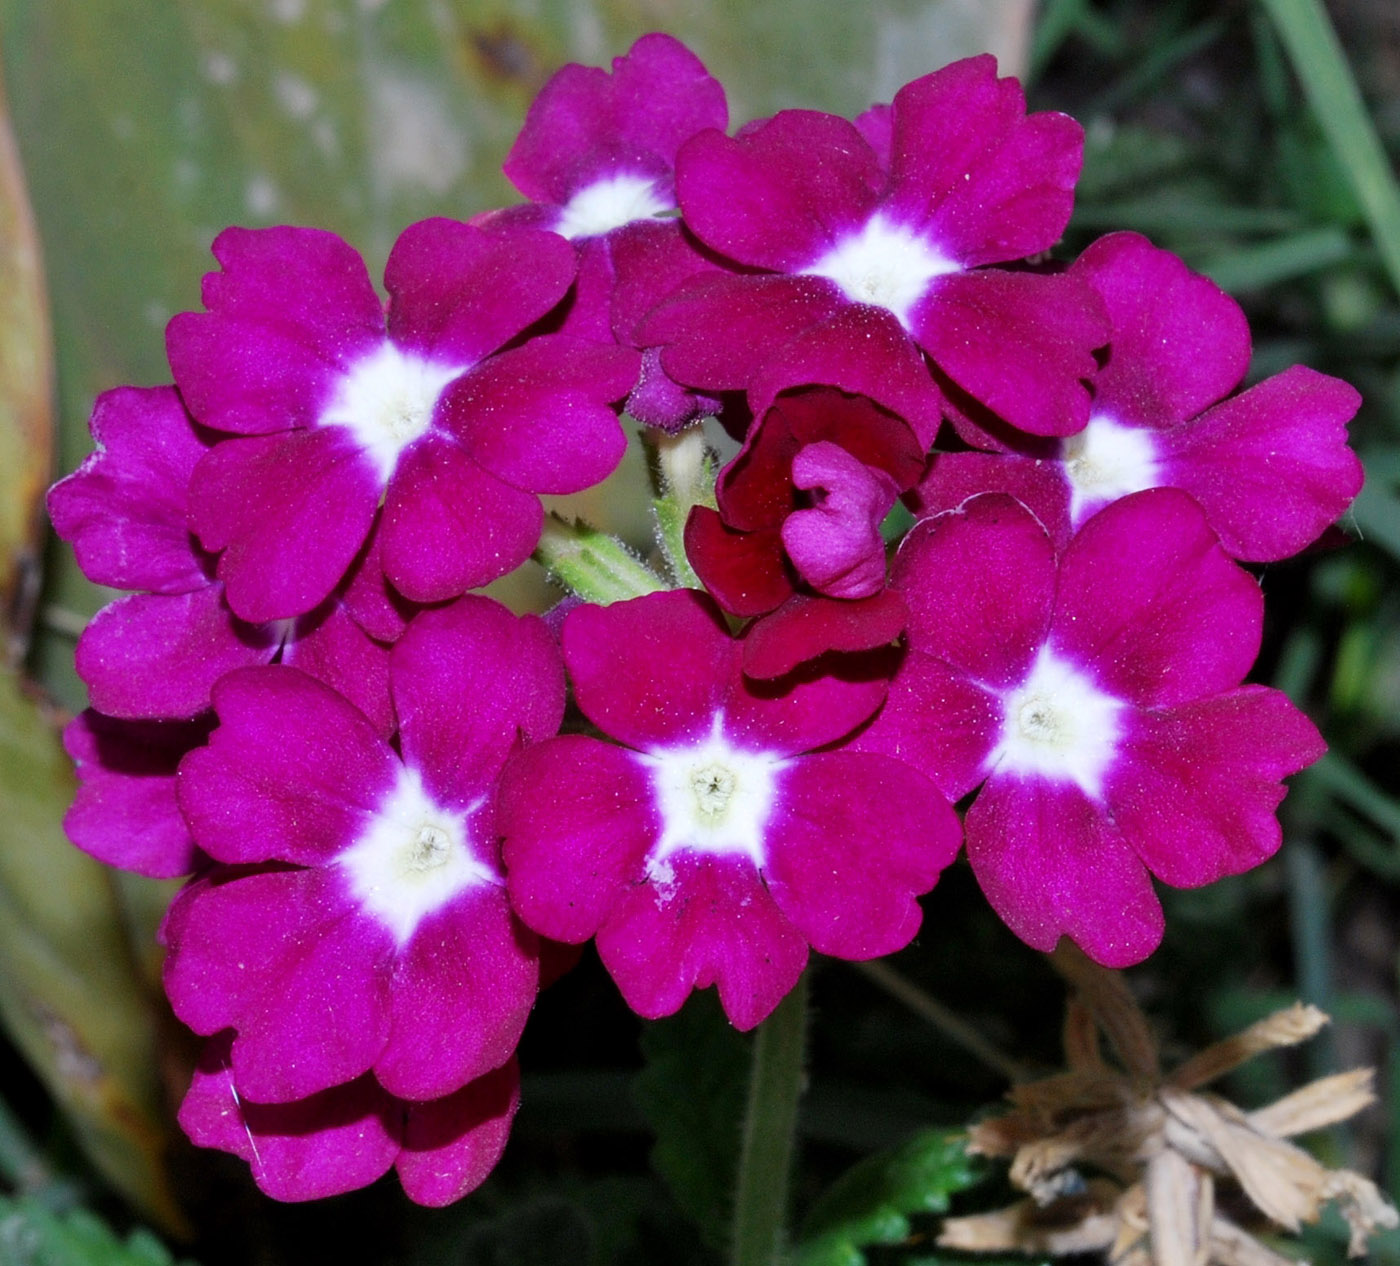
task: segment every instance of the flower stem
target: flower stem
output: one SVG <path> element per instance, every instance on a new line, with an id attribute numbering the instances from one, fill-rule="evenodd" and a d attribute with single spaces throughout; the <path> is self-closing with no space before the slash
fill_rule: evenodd
<path id="1" fill-rule="evenodd" d="M 653 453 L 654 475 L 659 494 L 653 501 L 658 543 L 676 583 L 684 587 L 702 587 L 689 563 L 684 546 L 684 530 L 691 509 L 698 504 L 715 506 L 715 462 L 701 427 L 696 424 L 675 435 L 656 432 L 644 436 Z"/>
<path id="2" fill-rule="evenodd" d="M 794 988 L 758 1029 L 742 1138 L 733 1214 L 732 1266 L 772 1266 L 781 1261 L 785 1238 L 790 1171 L 794 1152 L 797 1111 L 802 1089 L 807 1016 L 807 977 L 805 972 Z"/>

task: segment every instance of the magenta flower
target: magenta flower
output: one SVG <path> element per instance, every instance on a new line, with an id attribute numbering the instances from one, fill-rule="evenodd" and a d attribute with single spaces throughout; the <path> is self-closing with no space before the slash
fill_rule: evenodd
<path id="1" fill-rule="evenodd" d="M 794 685 L 755 687 L 742 674 L 742 650 L 708 598 L 683 589 L 569 613 L 563 628 L 563 648 L 578 704 L 590 721 L 625 747 L 580 735 L 556 738 L 516 755 L 503 775 L 499 821 L 512 901 L 527 924 L 552 939 L 576 943 L 595 936 L 600 956 L 633 1010 L 651 1019 L 677 1011 L 692 989 L 715 984 L 730 1020 L 744 1030 L 760 1022 L 797 981 L 810 949 L 855 960 L 885 954 L 908 943 L 920 923 L 917 895 L 929 890 L 959 848 L 957 817 L 931 784 L 902 763 L 868 753 L 816 750 L 842 738 L 879 706 L 886 678 L 806 675 Z"/>
<path id="2" fill-rule="evenodd" d="M 746 127 L 733 139 L 711 129 L 686 142 L 677 158 L 677 190 L 687 226 L 707 247 L 742 268 L 745 275 L 712 274 L 694 279 L 655 311 L 640 331 L 647 342 L 663 345 L 661 365 L 677 381 L 706 389 L 747 389 L 765 365 L 780 357 L 849 356 L 872 329 L 882 328 L 881 348 L 867 354 L 898 372 L 927 354 L 941 375 L 1016 428 L 1037 435 L 1070 435 L 1087 421 L 1094 349 L 1108 340 L 1107 325 L 1098 299 L 1080 278 L 996 267 L 1052 248 L 1068 221 L 1082 153 L 1082 130 L 1058 113 L 1026 116 L 1023 92 L 1014 80 L 996 78 L 994 58 L 985 56 L 956 63 L 901 88 L 891 107 L 855 123 L 817 112 L 790 110 Z M 948 402 L 927 374 L 921 412 L 936 413 Z"/>
<path id="3" fill-rule="evenodd" d="M 1069 271 L 1091 284 L 1105 302 L 1114 326 L 1109 358 L 1096 379 L 1092 413 L 1084 431 L 1022 452 L 938 454 L 913 501 L 923 513 L 938 513 L 981 491 L 1002 491 L 1018 497 L 1035 512 L 1060 547 L 1093 512 L 1130 493 L 1164 485 L 1184 489 L 1200 503 L 1226 551 L 1239 560 L 1272 561 L 1296 554 L 1342 514 L 1362 487 L 1363 466 L 1347 445 L 1346 425 L 1361 403 L 1356 390 L 1339 380 L 1297 365 L 1234 396 L 1248 366 L 1251 349 L 1248 328 L 1239 306 L 1207 278 L 1191 272 L 1177 257 L 1133 233 L 1116 233 L 1094 243 Z"/>
<path id="4" fill-rule="evenodd" d="M 65 833 L 76 846 L 107 864 L 153 878 L 171 878 L 191 874 L 203 861 L 177 804 L 176 767 L 187 753 L 205 742 L 213 723 L 210 715 L 192 722 L 155 722 L 112 719 L 89 708 L 64 727 L 63 744 L 75 767 L 79 787 L 63 822 Z"/>
<path id="5" fill-rule="evenodd" d="M 236 1029 L 230 1060 L 237 1089 L 255 1102 L 289 1102 L 372 1073 L 389 1094 L 415 1101 L 442 1097 L 503 1064 L 511 1055 L 536 994 L 537 942 L 512 916 L 498 862 L 494 790 L 500 767 L 518 745 L 556 733 L 563 709 L 563 675 L 555 643 L 537 617 L 518 618 L 487 598 L 467 597 L 448 607 L 420 614 L 391 654 L 391 680 L 401 756 L 356 709 L 332 691 L 293 668 L 246 669 L 221 679 L 213 694 L 220 722 L 207 747 L 191 752 L 179 770 L 179 797 L 196 842 L 222 866 L 183 891 L 167 919 L 166 987 L 177 1015 L 200 1034 Z"/>
<path id="6" fill-rule="evenodd" d="M 75 472 L 49 490 L 48 508 L 58 534 L 73 543 L 80 569 L 95 583 L 141 592 L 107 605 L 87 626 L 77 644 L 76 667 L 98 712 L 127 719 L 192 719 L 208 709 L 213 683 L 233 669 L 277 660 L 297 667 L 345 694 L 387 734 L 392 728 L 388 692 L 387 655 L 348 614 L 339 593 L 297 619 L 257 625 L 239 619 L 229 608 L 223 585 L 214 575 L 214 559 L 196 544 L 188 527 L 190 481 L 197 463 L 208 451 L 208 436 L 199 434 L 173 388 L 126 388 L 105 392 L 94 407 L 90 428 L 97 448 Z"/>
<path id="7" fill-rule="evenodd" d="M 214 445 L 197 465 L 191 486 L 189 523 L 206 549 L 219 553 L 218 571 L 235 614 L 256 624 L 313 610 L 339 585 L 374 530 L 383 572 L 395 589 L 413 601 L 438 602 L 505 574 L 529 557 L 543 521 L 537 494 L 575 492 L 603 479 L 619 461 L 626 442 L 612 407 L 637 380 L 638 354 L 557 334 L 514 342 L 561 301 L 575 278 L 574 252 L 559 236 L 528 228 L 491 232 L 439 218 L 411 226 L 397 241 L 387 264 L 388 319 L 358 253 L 333 235 L 309 228 L 227 229 L 213 244 L 223 270 L 204 279 L 205 313 L 181 313 L 168 325 L 167 345 L 174 376 L 190 412 L 203 426 L 237 434 Z"/>
<path id="8" fill-rule="evenodd" d="M 694 54 L 671 36 L 656 32 L 639 38 L 626 55 L 614 59 L 612 72 L 571 63 L 558 71 L 537 96 L 504 166 L 505 174 L 532 204 L 491 213 L 475 221 L 485 226 L 526 225 L 552 230 L 576 244 L 578 275 L 561 331 L 638 348 L 634 333 L 641 318 L 682 279 L 714 268 L 682 230 L 674 188 L 674 163 L 679 146 L 701 130 L 727 126 L 725 91 Z M 663 374 L 654 349 L 645 357 L 641 376 L 627 404 L 629 414 L 643 421 L 673 429 L 697 416 L 715 412 L 719 402 L 680 387 Z"/>
<path id="9" fill-rule="evenodd" d="M 887 705 L 856 746 L 897 756 L 925 772 L 953 799 L 985 783 L 965 818 L 968 858 L 989 901 L 1015 933 L 1046 952 L 1065 934 L 1105 966 L 1140 962 L 1160 941 L 1163 917 L 1149 875 L 1176 887 L 1194 887 L 1249 869 L 1272 855 L 1281 841 L 1275 811 L 1284 793 L 1280 780 L 1319 758 L 1325 748 L 1313 724 L 1278 690 L 1240 683 L 1259 647 L 1263 599 L 1254 580 L 1227 557 L 1194 501 L 1179 490 L 1158 489 L 1123 498 L 1092 517 L 1059 558 L 1045 530 L 1023 505 L 1001 494 L 978 496 L 962 508 L 916 524 L 897 556 L 892 582 L 909 602 L 909 653 L 891 687 Z"/>
<path id="10" fill-rule="evenodd" d="M 235 1083 L 229 1063 L 230 1035 L 224 1033 L 208 1041 L 177 1119 L 195 1144 L 227 1151 L 246 1161 L 260 1190 L 277 1200 L 298 1201 L 322 1198 L 366 1186 L 394 1167 L 406 1194 L 418 1204 L 437 1207 L 451 1203 L 478 1187 L 502 1155 L 519 1099 L 519 1074 L 514 1059 L 445 1097 L 423 1103 L 395 1099 L 368 1075 L 294 1102 L 261 1105 L 246 1098 Z"/>

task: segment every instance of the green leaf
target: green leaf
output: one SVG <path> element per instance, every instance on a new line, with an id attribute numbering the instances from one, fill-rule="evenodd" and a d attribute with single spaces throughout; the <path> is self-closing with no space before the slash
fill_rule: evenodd
<path id="1" fill-rule="evenodd" d="M 4 621 L 3 659 L 16 662 L 26 647 L 37 594 L 42 536 L 42 498 L 53 460 L 52 352 L 38 238 L 15 146 L 4 91 L 0 86 L 0 612 Z"/>
<path id="2" fill-rule="evenodd" d="M 708 1242 L 722 1247 L 728 1238 L 730 1207 L 749 1074 L 751 1043 L 730 1025 L 712 992 L 694 995 L 677 1015 L 647 1025 L 640 1042 L 647 1065 L 636 1078 L 635 1095 L 656 1138 L 651 1158 L 654 1170 L 664 1179 L 682 1209 L 698 1224 Z"/>
<path id="3" fill-rule="evenodd" d="M 11 1198 L 0 1196 L 0 1261 L 7 1266 L 176 1266 L 176 1260 L 155 1236 L 140 1228 L 123 1240 L 98 1218 L 82 1208 L 58 1215 L 31 1197 Z"/>
<path id="4" fill-rule="evenodd" d="M 865 1266 L 867 1247 L 898 1244 L 911 1236 L 913 1214 L 946 1214 L 952 1196 L 977 1184 L 984 1175 L 984 1167 L 966 1154 L 964 1134 L 930 1129 L 893 1151 L 867 1158 L 838 1180 L 808 1213 L 797 1255 L 798 1266 Z"/>
<path id="5" fill-rule="evenodd" d="M 73 794 L 72 772 L 49 716 L 26 695 L 14 674 L 0 674 L 0 840 L 0 1021 L 63 1109 L 81 1145 L 109 1181 L 164 1227 L 179 1227 L 182 1221 L 167 1187 L 162 1161 L 168 1131 L 155 1058 L 156 1004 L 130 954 L 122 914 L 107 868 L 73 848 L 63 836 L 60 819 Z"/>

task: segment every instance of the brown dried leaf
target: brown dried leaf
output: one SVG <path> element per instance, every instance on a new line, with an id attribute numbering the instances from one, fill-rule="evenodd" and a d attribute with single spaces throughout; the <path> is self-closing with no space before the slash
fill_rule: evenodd
<path id="1" fill-rule="evenodd" d="M 1211 1180 L 1178 1153 L 1164 1148 L 1151 1157 L 1145 1169 L 1144 1181 L 1152 1256 L 1155 1266 L 1205 1266 L 1208 1254 L 1209 1228 L 1213 1205 Z"/>
<path id="2" fill-rule="evenodd" d="M 1083 1003 L 1092 1013 L 1100 1028 L 1111 1043 L 1129 1074 L 1135 1078 L 1156 1082 L 1159 1075 L 1159 1065 L 1155 1040 L 1123 977 L 1095 963 L 1068 939 L 1063 939 L 1050 956 L 1051 963 L 1078 992 Z"/>
<path id="3" fill-rule="evenodd" d="M 1345 1120 L 1374 1103 L 1374 1069 L 1362 1068 L 1319 1079 L 1263 1108 L 1250 1113 L 1246 1117 L 1251 1126 L 1262 1133 L 1278 1137 L 1289 1137 L 1307 1133 Z"/>
<path id="4" fill-rule="evenodd" d="M 1217 1213 L 1212 1223 L 1210 1248 L 1211 1258 L 1221 1266 L 1300 1266 L 1295 1260 L 1277 1253 L 1265 1246 L 1237 1225 Z"/>
<path id="5" fill-rule="evenodd" d="M 1195 1089 L 1208 1083 L 1264 1051 L 1295 1045 L 1309 1039 L 1329 1022 L 1329 1017 L 1318 1008 L 1300 1003 L 1294 1004 L 1251 1025 L 1243 1031 L 1205 1049 L 1183 1063 L 1167 1079 L 1168 1084 L 1184 1089 Z"/>
<path id="6" fill-rule="evenodd" d="M 1195 1161 L 1234 1176 L 1254 1204 L 1269 1218 L 1293 1232 L 1317 1217 L 1328 1172 L 1309 1155 L 1290 1143 L 1260 1134 L 1250 1127 L 1242 1114 L 1233 1113 L 1238 1119 L 1229 1119 L 1230 1106 L 1163 1087 L 1161 1098 L 1169 1113 L 1166 1131 L 1168 1143 Z"/>
<path id="7" fill-rule="evenodd" d="M 1341 1213 L 1351 1228 L 1347 1255 L 1354 1257 L 1364 1256 L 1367 1251 L 1369 1237 L 1380 1229 L 1393 1229 L 1400 1225 L 1400 1215 L 1395 1208 L 1369 1179 L 1352 1171 L 1340 1170 L 1329 1173 L 1322 1194 L 1324 1199 L 1339 1201 Z"/>

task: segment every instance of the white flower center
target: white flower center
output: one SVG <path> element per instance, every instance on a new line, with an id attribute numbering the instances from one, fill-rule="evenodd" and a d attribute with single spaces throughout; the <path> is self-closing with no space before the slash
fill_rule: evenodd
<path id="1" fill-rule="evenodd" d="M 602 235 L 637 220 L 663 217 L 674 210 L 674 205 L 658 196 L 653 178 L 635 174 L 619 174 L 595 182 L 576 192 L 562 210 L 554 231 L 569 240 Z"/>
<path id="2" fill-rule="evenodd" d="M 1101 797 L 1103 777 L 1115 758 L 1121 732 L 1120 715 L 1126 704 L 1101 690 L 1084 672 L 1043 646 L 1023 684 L 1002 695 L 1003 717 L 1000 738 L 987 763 L 999 771 L 1038 776 L 1059 782 L 1072 782 L 1095 800 Z"/>
<path id="3" fill-rule="evenodd" d="M 1089 507 L 1157 486 L 1159 481 L 1156 445 L 1149 430 L 1124 426 L 1102 415 L 1093 415 L 1082 431 L 1061 441 L 1061 459 L 1071 492 L 1071 518 L 1076 525 L 1084 518 Z"/>
<path id="4" fill-rule="evenodd" d="M 404 351 L 387 339 L 376 350 L 363 357 L 339 378 L 332 400 L 317 419 L 320 426 L 345 426 L 374 463 L 386 485 L 403 450 L 429 430 L 436 405 L 445 387 L 468 367 L 438 363 Z"/>
<path id="5" fill-rule="evenodd" d="M 932 279 L 961 270 L 959 265 L 943 256 L 925 238 L 901 225 L 889 222 L 877 211 L 861 230 L 847 236 L 816 262 L 799 271 L 803 274 L 821 276 L 835 282 L 852 301 L 887 308 L 907 328 L 913 307 L 924 296 Z"/>
<path id="6" fill-rule="evenodd" d="M 779 776 L 786 762 L 774 754 L 737 748 L 724 737 L 722 713 L 716 713 L 710 734 L 693 745 L 638 754 L 638 760 L 649 770 L 656 804 L 664 823 L 661 836 L 648 858 L 648 874 L 663 892 L 674 878 L 669 858 L 677 852 L 690 851 L 719 856 L 744 856 L 760 869 L 766 862 L 765 833 L 776 800 Z"/>
<path id="7" fill-rule="evenodd" d="M 344 871 L 352 893 L 364 910 L 388 928 L 401 948 L 409 941 L 422 920 L 468 888 L 502 883 L 498 874 L 474 856 L 469 845 L 468 822 L 474 807 L 464 813 L 442 808 L 428 795 L 416 770 L 404 766 L 394 788 L 383 798 L 369 827 L 335 861 Z"/>

